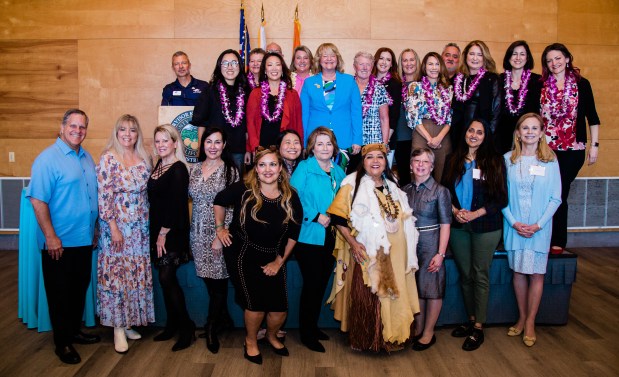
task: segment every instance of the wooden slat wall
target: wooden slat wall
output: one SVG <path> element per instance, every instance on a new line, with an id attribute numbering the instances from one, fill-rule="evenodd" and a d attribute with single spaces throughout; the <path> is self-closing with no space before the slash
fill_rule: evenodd
<path id="1" fill-rule="evenodd" d="M 3 3 L 0 17 L 0 176 L 29 176 L 31 164 L 36 155 L 55 138 L 63 111 L 77 105 L 88 113 L 91 119 L 86 147 L 97 158 L 117 117 L 129 112 L 139 118 L 148 137 L 157 123 L 157 111 L 162 87 L 175 79 L 169 63 L 173 52 L 183 50 L 190 54 L 193 75 L 206 81 L 211 77 L 217 55 L 226 48 L 238 48 L 239 0 L 210 0 L 198 2 L 187 0 L 59 0 L 51 2 L 42 0 Z M 611 69 L 619 55 L 619 2 L 610 0 L 551 0 L 544 2 L 525 0 L 509 2 L 482 0 L 476 2 L 409 0 L 299 0 L 302 43 L 314 50 L 321 42 L 332 41 L 341 49 L 347 72 L 352 72 L 352 58 L 359 49 L 374 52 L 378 47 L 387 46 L 398 52 L 407 47 L 415 48 L 421 56 L 430 51 L 440 51 L 447 42 L 456 41 L 462 48 L 471 39 L 486 40 L 499 67 L 506 47 L 515 39 L 524 39 L 529 42 L 536 60 L 536 72 L 540 72 L 540 54 L 547 44 L 557 41 L 566 43 L 575 56 L 575 63 L 592 83 L 599 115 L 602 121 L 600 161 L 595 165 L 581 169 L 581 176 L 619 176 L 619 109 L 615 106 L 619 101 L 619 80 Z M 268 39 L 277 41 L 282 45 L 287 62 L 291 59 L 293 14 L 296 3 L 285 0 L 264 0 Z M 259 1 L 245 0 L 247 21 L 254 48 L 260 19 Z M 8 151 L 15 152 L 16 163 L 8 163 Z"/>

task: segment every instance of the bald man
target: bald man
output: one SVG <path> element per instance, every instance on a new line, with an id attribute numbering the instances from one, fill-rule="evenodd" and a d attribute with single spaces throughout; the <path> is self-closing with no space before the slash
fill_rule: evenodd
<path id="1" fill-rule="evenodd" d="M 268 53 L 275 52 L 279 54 L 280 56 L 284 57 L 281 46 L 274 42 L 270 42 L 266 47 L 266 52 Z"/>

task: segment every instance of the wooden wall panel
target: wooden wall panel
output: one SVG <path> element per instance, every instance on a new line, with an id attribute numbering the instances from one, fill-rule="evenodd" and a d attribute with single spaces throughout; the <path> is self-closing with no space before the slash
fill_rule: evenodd
<path id="1" fill-rule="evenodd" d="M 174 37 L 174 0 L 154 0 L 150 1 L 136 0 L 116 0 L 108 1 L 86 0 L 62 0 L 58 1 L 36 0 L 28 1 L 5 2 L 0 17 L 0 39 L 76 39 L 85 38 L 94 39 L 117 38 L 151 38 Z"/>
<path id="2" fill-rule="evenodd" d="M 556 39 L 556 0 L 544 2 L 543 8 L 531 0 L 509 2 L 489 0 L 483 0 L 472 2 L 463 2 L 455 0 L 442 1 L 408 0 L 398 0 L 386 2 L 382 0 L 372 0 L 372 39 L 436 40 L 450 40 L 455 38 L 467 40 L 482 39 L 486 41 L 510 41 L 524 38 L 532 42 L 548 42 Z"/>
<path id="3" fill-rule="evenodd" d="M 0 41 L 0 138 L 48 138 L 57 132 L 62 115 L 68 108 L 79 106 L 78 93 L 77 42 L 73 40 L 54 40 L 52 41 Z"/>
<path id="4" fill-rule="evenodd" d="M 608 45 L 615 45 L 619 44 L 619 24 L 618 20 L 619 16 L 619 2 L 615 0 L 590 0 L 586 1 L 572 0 L 559 0 L 558 25 L 558 30 L 562 42 L 569 44 Z"/>

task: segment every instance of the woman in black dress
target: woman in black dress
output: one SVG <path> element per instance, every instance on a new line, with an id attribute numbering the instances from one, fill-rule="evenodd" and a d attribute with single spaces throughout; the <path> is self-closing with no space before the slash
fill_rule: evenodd
<path id="1" fill-rule="evenodd" d="M 499 154 L 504 154 L 512 149 L 513 135 L 517 121 L 524 113 L 540 113 L 541 76 L 532 72 L 534 61 L 526 41 L 520 40 L 514 42 L 508 47 L 503 60 L 504 73 L 500 74 L 501 96 L 501 110 L 499 122 L 496 132 L 497 136 L 497 146 Z"/>
<path id="2" fill-rule="evenodd" d="M 287 299 L 285 263 L 298 239 L 303 211 L 298 194 L 290 187 L 288 171 L 283 168 L 283 160 L 274 147 L 267 149 L 259 148 L 255 156 L 255 168 L 249 172 L 244 182 L 238 182 L 221 191 L 215 199 L 214 206 L 217 235 L 225 247 L 224 252 L 226 262 L 237 292 L 237 300 L 244 310 L 244 319 L 247 332 L 244 348 L 244 357 L 253 363 L 262 364 L 262 359 L 257 341 L 257 334 L 266 312 L 267 331 L 266 339 L 276 354 L 288 357 L 288 350 L 276 336 L 286 317 L 288 306 Z M 233 220 L 228 230 L 224 224 L 225 207 L 234 206 Z"/>
<path id="3" fill-rule="evenodd" d="M 159 281 L 162 287 L 167 316 L 167 320 L 165 330 L 154 338 L 155 341 L 169 340 L 179 331 L 179 338 L 171 350 L 176 351 L 188 348 L 195 337 L 195 324 L 190 318 L 186 308 L 184 295 L 176 276 L 178 267 L 189 260 L 189 227 L 188 190 L 189 176 L 183 152 L 183 146 L 179 132 L 172 126 L 168 124 L 156 127 L 154 133 L 154 142 L 155 150 L 158 160 L 147 184 L 150 207 L 150 249 L 153 265 L 159 269 Z"/>
<path id="4" fill-rule="evenodd" d="M 457 146 L 464 137 L 466 129 L 473 119 L 478 118 L 482 119 L 488 123 L 493 141 L 495 140 L 494 134 L 497 127 L 500 113 L 500 100 L 499 79 L 496 73 L 496 65 L 488 47 L 483 41 L 476 40 L 469 43 L 464 49 L 457 74 L 454 79 L 454 98 L 452 102 L 452 120 L 450 132 L 452 146 Z"/>

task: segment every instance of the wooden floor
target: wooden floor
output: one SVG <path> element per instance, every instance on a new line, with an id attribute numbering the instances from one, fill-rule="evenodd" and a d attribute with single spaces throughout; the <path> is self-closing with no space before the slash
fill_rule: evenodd
<path id="1" fill-rule="evenodd" d="M 126 355 L 114 353 L 112 331 L 102 326 L 93 330 L 104 339 L 100 344 L 76 347 L 82 358 L 82 363 L 74 366 L 61 363 L 55 355 L 51 333 L 40 333 L 26 328 L 17 317 L 17 252 L 0 252 L 0 264 L 6 266 L 0 272 L 0 376 L 227 376 L 348 376 L 353 377 L 388 376 L 619 376 L 619 248 L 572 249 L 579 256 L 577 280 L 573 287 L 569 323 L 565 326 L 537 328 L 538 343 L 532 348 L 525 347 L 519 338 L 506 337 L 506 327 L 493 327 L 486 329 L 486 341 L 478 351 L 470 352 L 461 351 L 461 340 L 449 336 L 451 329 L 440 329 L 437 333 L 437 344 L 425 352 L 415 352 L 409 349 L 391 354 L 370 354 L 354 352 L 347 346 L 346 337 L 335 330 L 327 330 L 332 339 L 323 343 L 328 351 L 322 355 L 305 349 L 299 342 L 297 331 L 291 331 L 286 342 L 292 356 L 284 358 L 277 356 L 266 347 L 261 347 L 265 363 L 260 367 L 245 361 L 242 356 L 243 331 L 239 329 L 222 336 L 222 348 L 216 356 L 208 352 L 202 338 L 188 349 L 180 352 L 170 352 L 174 341 L 154 343 L 152 339 L 159 329 L 149 328 L 141 329 L 144 337 L 141 341 L 130 341 L 130 350 Z"/>

